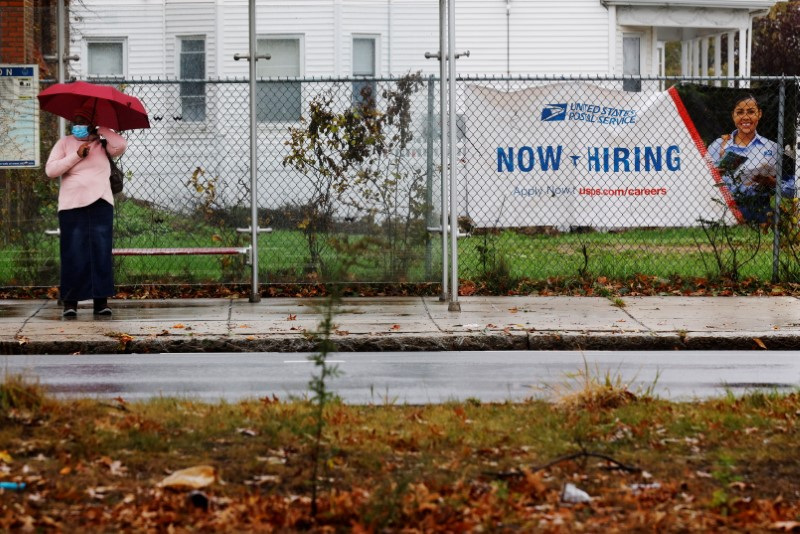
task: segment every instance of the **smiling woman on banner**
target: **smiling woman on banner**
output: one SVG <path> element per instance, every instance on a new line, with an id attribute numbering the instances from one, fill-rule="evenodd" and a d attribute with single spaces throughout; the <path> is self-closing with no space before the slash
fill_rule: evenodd
<path id="1" fill-rule="evenodd" d="M 92 299 L 95 315 L 112 315 L 107 299 L 114 295 L 112 250 L 113 210 L 114 200 L 109 180 L 110 164 L 106 152 L 114 158 L 125 151 L 127 143 L 123 137 L 106 127 L 95 127 L 94 117 L 96 100 L 90 99 L 74 113 L 72 135 L 63 137 L 55 144 L 46 163 L 45 172 L 49 178 L 61 177 L 58 205 L 60 237 L 61 283 L 60 291 L 64 317 L 76 317 L 78 301 Z"/>
<path id="2" fill-rule="evenodd" d="M 754 96 L 747 94 L 736 101 L 731 115 L 735 126 L 733 132 L 721 136 L 708 146 L 708 153 L 733 197 L 746 222 L 765 222 L 772 208 L 770 199 L 775 190 L 778 158 L 783 155 L 778 144 L 757 133 L 757 128 L 763 112 Z M 794 188 L 793 177 L 784 177 L 781 182 L 782 196 L 794 197 Z"/>

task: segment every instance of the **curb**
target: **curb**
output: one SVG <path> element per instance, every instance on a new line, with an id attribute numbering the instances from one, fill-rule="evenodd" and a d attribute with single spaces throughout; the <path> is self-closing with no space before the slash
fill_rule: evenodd
<path id="1" fill-rule="evenodd" d="M 486 333 L 464 334 L 361 336 L 353 335 L 332 337 L 339 352 L 497 351 L 529 350 L 536 351 L 576 350 L 642 351 L 697 350 L 797 350 L 800 345 L 800 335 L 790 334 L 786 335 L 776 334 L 765 336 L 725 333 L 716 335 L 642 334 L 627 335 L 613 334 L 570 334 L 537 332 L 501 334 Z M 255 339 L 236 337 L 133 339 L 126 342 L 110 339 L 75 341 L 54 341 L 0 342 L 0 355 L 130 354 L 246 352 L 316 352 L 318 345 L 314 340 L 296 336 L 278 336 Z"/>

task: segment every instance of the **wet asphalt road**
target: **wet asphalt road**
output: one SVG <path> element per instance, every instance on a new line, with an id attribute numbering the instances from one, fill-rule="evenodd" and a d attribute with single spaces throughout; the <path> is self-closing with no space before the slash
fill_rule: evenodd
<path id="1" fill-rule="evenodd" d="M 770 391 L 790 392 L 800 388 L 800 351 L 633 351 L 617 352 L 595 351 L 481 351 L 477 352 L 415 352 L 337 353 L 328 356 L 329 363 L 337 365 L 342 374 L 329 382 L 329 387 L 347 403 L 360 404 L 406 403 L 419 404 L 475 399 L 485 402 L 522 401 L 531 397 L 546 398 L 556 390 L 562 393 L 581 388 L 587 376 L 602 381 L 607 378 L 625 385 L 633 392 L 642 392 L 650 388 L 660 398 L 683 401 L 743 393 L 759 389 Z M 5 374 L 20 374 L 37 380 L 57 396 L 140 399 L 162 396 L 212 401 L 276 396 L 283 400 L 309 396 L 308 382 L 316 370 L 307 353 L 171 353 L 173 354 L 48 356 L 0 356 L 0 365 Z"/>

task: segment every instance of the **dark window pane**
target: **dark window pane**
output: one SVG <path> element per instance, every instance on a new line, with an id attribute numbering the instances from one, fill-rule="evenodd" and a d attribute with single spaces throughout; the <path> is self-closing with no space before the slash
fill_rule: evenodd
<path id="1" fill-rule="evenodd" d="M 377 99 L 377 83 L 372 80 L 361 80 L 352 82 L 353 94 L 353 105 L 363 106 L 368 105 L 374 106 Z"/>
<path id="2" fill-rule="evenodd" d="M 181 43 L 180 66 L 179 78 L 186 80 L 205 80 L 205 41 L 200 39 L 183 39 Z M 181 82 L 180 87 L 182 114 L 183 120 L 191 122 L 206 120 L 205 82 Z"/>
<path id="3" fill-rule="evenodd" d="M 257 122 L 293 122 L 299 120 L 301 115 L 301 82 L 258 82 L 257 87 Z"/>
<path id="4" fill-rule="evenodd" d="M 204 40 L 197 39 L 193 40 L 185 39 L 181 41 L 182 43 L 181 52 L 204 52 Z"/>

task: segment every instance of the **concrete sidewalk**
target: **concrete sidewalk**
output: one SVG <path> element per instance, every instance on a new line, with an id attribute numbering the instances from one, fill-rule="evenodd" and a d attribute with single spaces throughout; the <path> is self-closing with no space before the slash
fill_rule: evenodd
<path id="1" fill-rule="evenodd" d="M 745 350 L 756 349 L 787 350 L 800 349 L 800 299 L 793 297 L 633 297 L 621 299 L 625 306 L 617 306 L 605 297 L 460 297 L 461 312 L 452 312 L 437 297 L 346 298 L 336 314 L 334 338 L 340 351 L 495 350 L 635 350 L 714 349 Z M 93 317 L 90 302 L 82 303 L 77 318 L 63 319 L 56 300 L 0 300 L 0 354 L 71 354 L 185 352 L 310 352 L 316 349 L 313 337 L 322 318 L 323 299 L 266 298 L 257 304 L 241 299 L 111 300 L 115 315 L 109 318 Z"/>

